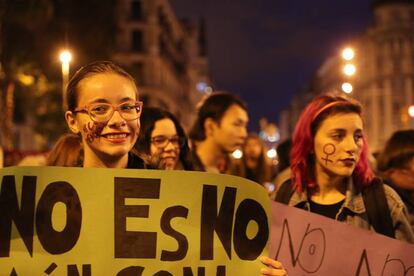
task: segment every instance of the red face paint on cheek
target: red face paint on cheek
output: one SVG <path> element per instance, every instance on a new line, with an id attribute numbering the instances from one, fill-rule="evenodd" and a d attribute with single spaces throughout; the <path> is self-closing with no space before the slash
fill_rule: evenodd
<path id="1" fill-rule="evenodd" d="M 327 166 L 329 162 L 332 163 L 334 162 L 330 159 L 329 160 L 329 156 L 334 154 L 336 150 L 336 148 L 334 144 L 330 143 L 326 144 L 325 144 L 323 148 L 323 152 L 327 155 L 321 159 L 325 161 L 325 165 Z"/>
<path id="2" fill-rule="evenodd" d="M 106 123 L 93 122 L 89 122 L 83 126 L 83 130 L 86 136 L 86 140 L 88 143 L 92 143 L 95 139 L 99 137 L 102 131 L 106 124 Z"/>

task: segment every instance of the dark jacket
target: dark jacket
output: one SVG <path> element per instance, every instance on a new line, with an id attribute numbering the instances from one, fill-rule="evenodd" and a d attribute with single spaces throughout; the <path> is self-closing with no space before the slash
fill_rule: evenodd
<path id="1" fill-rule="evenodd" d="M 360 228 L 375 231 L 373 227 L 369 222 L 361 191 L 356 188 L 351 177 L 348 180 L 344 203 L 336 215 L 336 220 L 344 222 L 347 224 L 356 226 Z M 401 199 L 393 189 L 387 185 L 384 185 L 384 190 L 395 232 L 396 239 L 412 243 L 414 243 L 414 234 L 409 221 L 409 217 L 405 206 Z M 306 189 L 300 193 L 294 192 L 289 201 L 288 205 L 310 211 L 310 207 L 308 194 Z"/>

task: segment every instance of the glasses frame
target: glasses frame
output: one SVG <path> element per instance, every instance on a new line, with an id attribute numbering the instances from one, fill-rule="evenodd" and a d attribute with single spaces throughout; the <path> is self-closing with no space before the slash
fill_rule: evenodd
<path id="1" fill-rule="evenodd" d="M 176 136 L 168 137 L 163 135 L 159 135 L 159 136 L 152 137 L 150 140 L 150 143 L 154 145 L 156 148 L 163 149 L 167 147 L 169 143 L 170 143 L 175 146 L 175 144 L 170 141 L 174 138 L 178 138 L 178 144 L 177 144 L 180 149 L 185 145 L 185 139 L 184 137 Z M 163 146 L 158 146 L 154 144 L 155 138 L 159 138 L 157 137 L 162 137 L 166 138 L 166 144 Z"/>
<path id="2" fill-rule="evenodd" d="M 135 107 L 139 107 L 139 111 L 136 118 L 132 119 L 128 119 L 124 118 L 123 113 L 119 108 L 123 105 L 130 102 L 126 101 L 121 103 L 117 105 L 114 105 L 110 103 L 93 103 L 80 107 L 76 108 L 71 112 L 75 114 L 78 113 L 84 113 L 88 114 L 88 115 L 92 121 L 97 122 L 108 122 L 112 117 L 116 111 L 119 113 L 122 118 L 126 121 L 132 121 L 140 118 L 142 111 L 143 106 L 143 102 L 141 101 L 135 101 Z M 96 105 L 100 105 L 98 104 L 102 104 L 106 105 L 111 106 L 112 110 L 111 116 L 110 117 L 109 115 L 107 120 L 96 120 L 93 116 L 90 111 L 90 107 Z"/>

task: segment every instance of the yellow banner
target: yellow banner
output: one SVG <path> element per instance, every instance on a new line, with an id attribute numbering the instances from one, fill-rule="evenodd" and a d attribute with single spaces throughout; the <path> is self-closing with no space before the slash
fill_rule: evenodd
<path id="1" fill-rule="evenodd" d="M 256 257 L 267 254 L 270 222 L 270 204 L 265 190 L 258 184 L 239 177 L 198 172 L 142 170 L 62 168 L 54 167 L 12 167 L 0 169 L 1 182 L 0 197 L 0 275 L 187 275 L 258 275 L 262 266 Z"/>

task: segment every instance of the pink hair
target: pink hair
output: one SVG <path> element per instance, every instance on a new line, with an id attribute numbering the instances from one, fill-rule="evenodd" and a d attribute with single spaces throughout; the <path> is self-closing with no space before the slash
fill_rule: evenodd
<path id="1" fill-rule="evenodd" d="M 314 149 L 314 137 L 318 128 L 327 117 L 334 114 L 343 113 L 355 113 L 362 117 L 362 108 L 359 102 L 353 99 L 345 98 L 336 94 L 328 93 L 330 94 L 324 94 L 313 99 L 306 107 L 302 113 L 296 125 L 292 141 L 292 148 L 290 153 L 292 176 L 292 185 L 296 191 L 301 192 L 305 187 L 310 188 L 317 188 L 314 167 L 314 159 L 312 154 Z M 373 177 L 373 172 L 368 163 L 368 145 L 366 136 L 364 135 L 361 155 L 359 160 L 353 173 L 354 183 L 358 186 L 365 186 L 369 185 Z"/>

